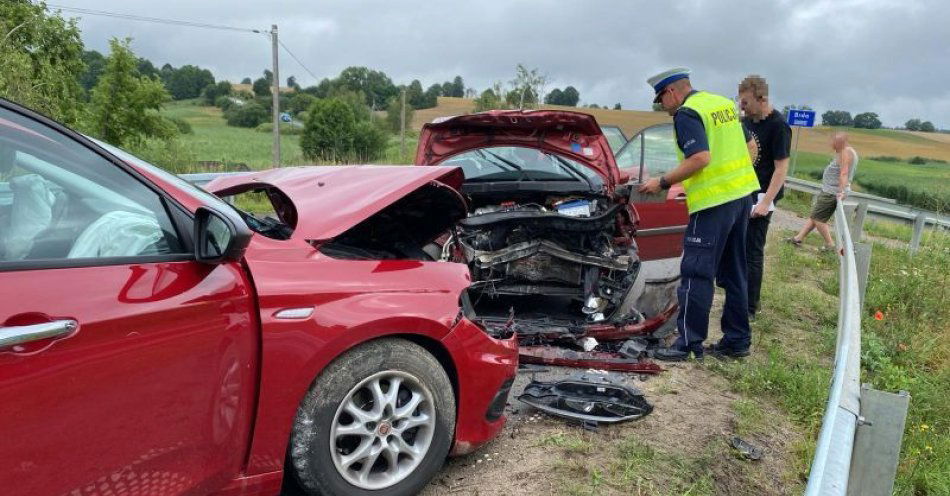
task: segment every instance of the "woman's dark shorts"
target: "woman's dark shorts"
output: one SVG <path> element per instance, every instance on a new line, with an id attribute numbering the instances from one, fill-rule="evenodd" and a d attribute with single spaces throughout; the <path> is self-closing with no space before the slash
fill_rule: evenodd
<path id="1" fill-rule="evenodd" d="M 837 205 L 837 199 L 836 195 L 821 192 L 817 197 L 809 216 L 812 220 L 823 223 L 827 223 L 831 217 L 833 215 Z"/>

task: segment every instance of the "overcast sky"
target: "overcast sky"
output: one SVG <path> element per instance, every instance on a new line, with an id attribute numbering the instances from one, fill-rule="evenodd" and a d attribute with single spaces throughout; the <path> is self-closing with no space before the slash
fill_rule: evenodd
<path id="1" fill-rule="evenodd" d="M 385 71 L 398 85 L 418 78 L 425 86 L 461 75 L 467 85 L 481 91 L 496 81 L 510 81 L 517 63 L 537 68 L 549 78 L 547 89 L 572 85 L 579 90 L 582 103 L 622 104 L 625 109 L 649 109 L 652 93 L 644 80 L 656 72 L 679 65 L 692 68 L 694 86 L 734 97 L 738 81 L 750 72 L 767 77 L 774 105 L 805 104 L 821 110 L 876 111 L 886 126 L 899 126 L 912 116 L 931 121 L 939 128 L 950 128 L 950 2 L 943 0 L 630 1 L 482 0 L 477 1 L 359 0 L 50 0 L 51 4 L 157 17 L 263 29 L 277 23 L 281 39 L 318 78 L 333 77 L 346 67 L 361 65 Z M 109 37 L 133 37 L 133 51 L 159 66 L 193 64 L 210 69 L 218 79 L 257 78 L 270 64 L 270 43 L 266 35 L 180 27 L 71 13 L 66 16 L 77 16 L 86 47 L 106 52 Z M 282 51 L 280 81 L 293 74 L 304 87 L 318 82 Z"/>

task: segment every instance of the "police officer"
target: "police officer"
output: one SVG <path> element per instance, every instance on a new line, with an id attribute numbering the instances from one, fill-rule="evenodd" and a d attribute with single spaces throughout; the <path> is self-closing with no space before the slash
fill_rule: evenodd
<path id="1" fill-rule="evenodd" d="M 747 287 L 746 232 L 752 207 L 751 193 L 760 187 L 751 163 L 748 145 L 734 102 L 721 96 L 695 90 L 691 87 L 688 68 L 676 68 L 651 77 L 647 81 L 655 91 L 654 103 L 659 103 L 673 118 L 680 162 L 676 168 L 641 185 L 639 192 L 654 193 L 681 182 L 685 188 L 689 219 L 684 238 L 680 286 L 677 291 L 679 310 L 677 325 L 679 335 L 673 346 L 657 350 L 654 355 L 659 360 L 680 361 L 691 355 L 700 360 L 706 351 L 715 356 L 741 357 L 749 354 L 750 334 Z M 725 289 L 726 297 L 721 320 L 723 340 L 704 351 L 703 342 L 707 336 L 709 315 L 714 293 L 714 282 Z"/>

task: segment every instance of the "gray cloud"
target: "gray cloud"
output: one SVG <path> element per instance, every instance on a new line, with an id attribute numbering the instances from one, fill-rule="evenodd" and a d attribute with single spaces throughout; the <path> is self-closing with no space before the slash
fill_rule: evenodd
<path id="1" fill-rule="evenodd" d="M 60 5 L 263 29 L 277 23 L 284 43 L 319 77 L 332 77 L 349 65 L 363 65 L 383 70 L 398 83 L 419 79 L 426 85 L 462 75 L 468 85 L 482 90 L 495 81 L 509 81 L 518 62 L 538 68 L 549 76 L 549 87 L 577 86 L 583 102 L 603 104 L 622 103 L 624 108 L 646 109 L 653 95 L 644 80 L 653 73 L 679 64 L 693 68 L 695 86 L 734 96 L 737 81 L 752 72 L 769 78 L 774 104 L 807 104 L 819 110 L 877 111 L 886 125 L 895 126 L 914 116 L 932 121 L 939 127 L 950 128 L 950 28 L 950 3 L 937 0 L 880 1 L 834 0 L 632 2 L 612 1 L 567 2 L 551 0 L 493 1 L 292 1 L 255 2 L 172 0 L 55 0 Z M 270 44 L 264 35 L 186 28 L 84 15 L 79 22 L 87 46 L 102 51 L 110 37 L 133 37 L 136 52 L 157 64 L 194 64 L 211 69 L 218 78 L 257 77 L 270 63 Z M 281 79 L 293 74 L 303 86 L 317 82 L 282 52 Z"/>

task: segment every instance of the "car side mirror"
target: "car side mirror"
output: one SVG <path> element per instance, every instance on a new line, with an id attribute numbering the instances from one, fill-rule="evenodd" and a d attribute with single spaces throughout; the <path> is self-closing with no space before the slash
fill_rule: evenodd
<path id="1" fill-rule="evenodd" d="M 210 264 L 217 264 L 241 260 L 253 234 L 240 217 L 222 213 L 207 207 L 200 207 L 195 214 L 195 226 L 194 239 L 196 260 L 201 263 Z"/>

